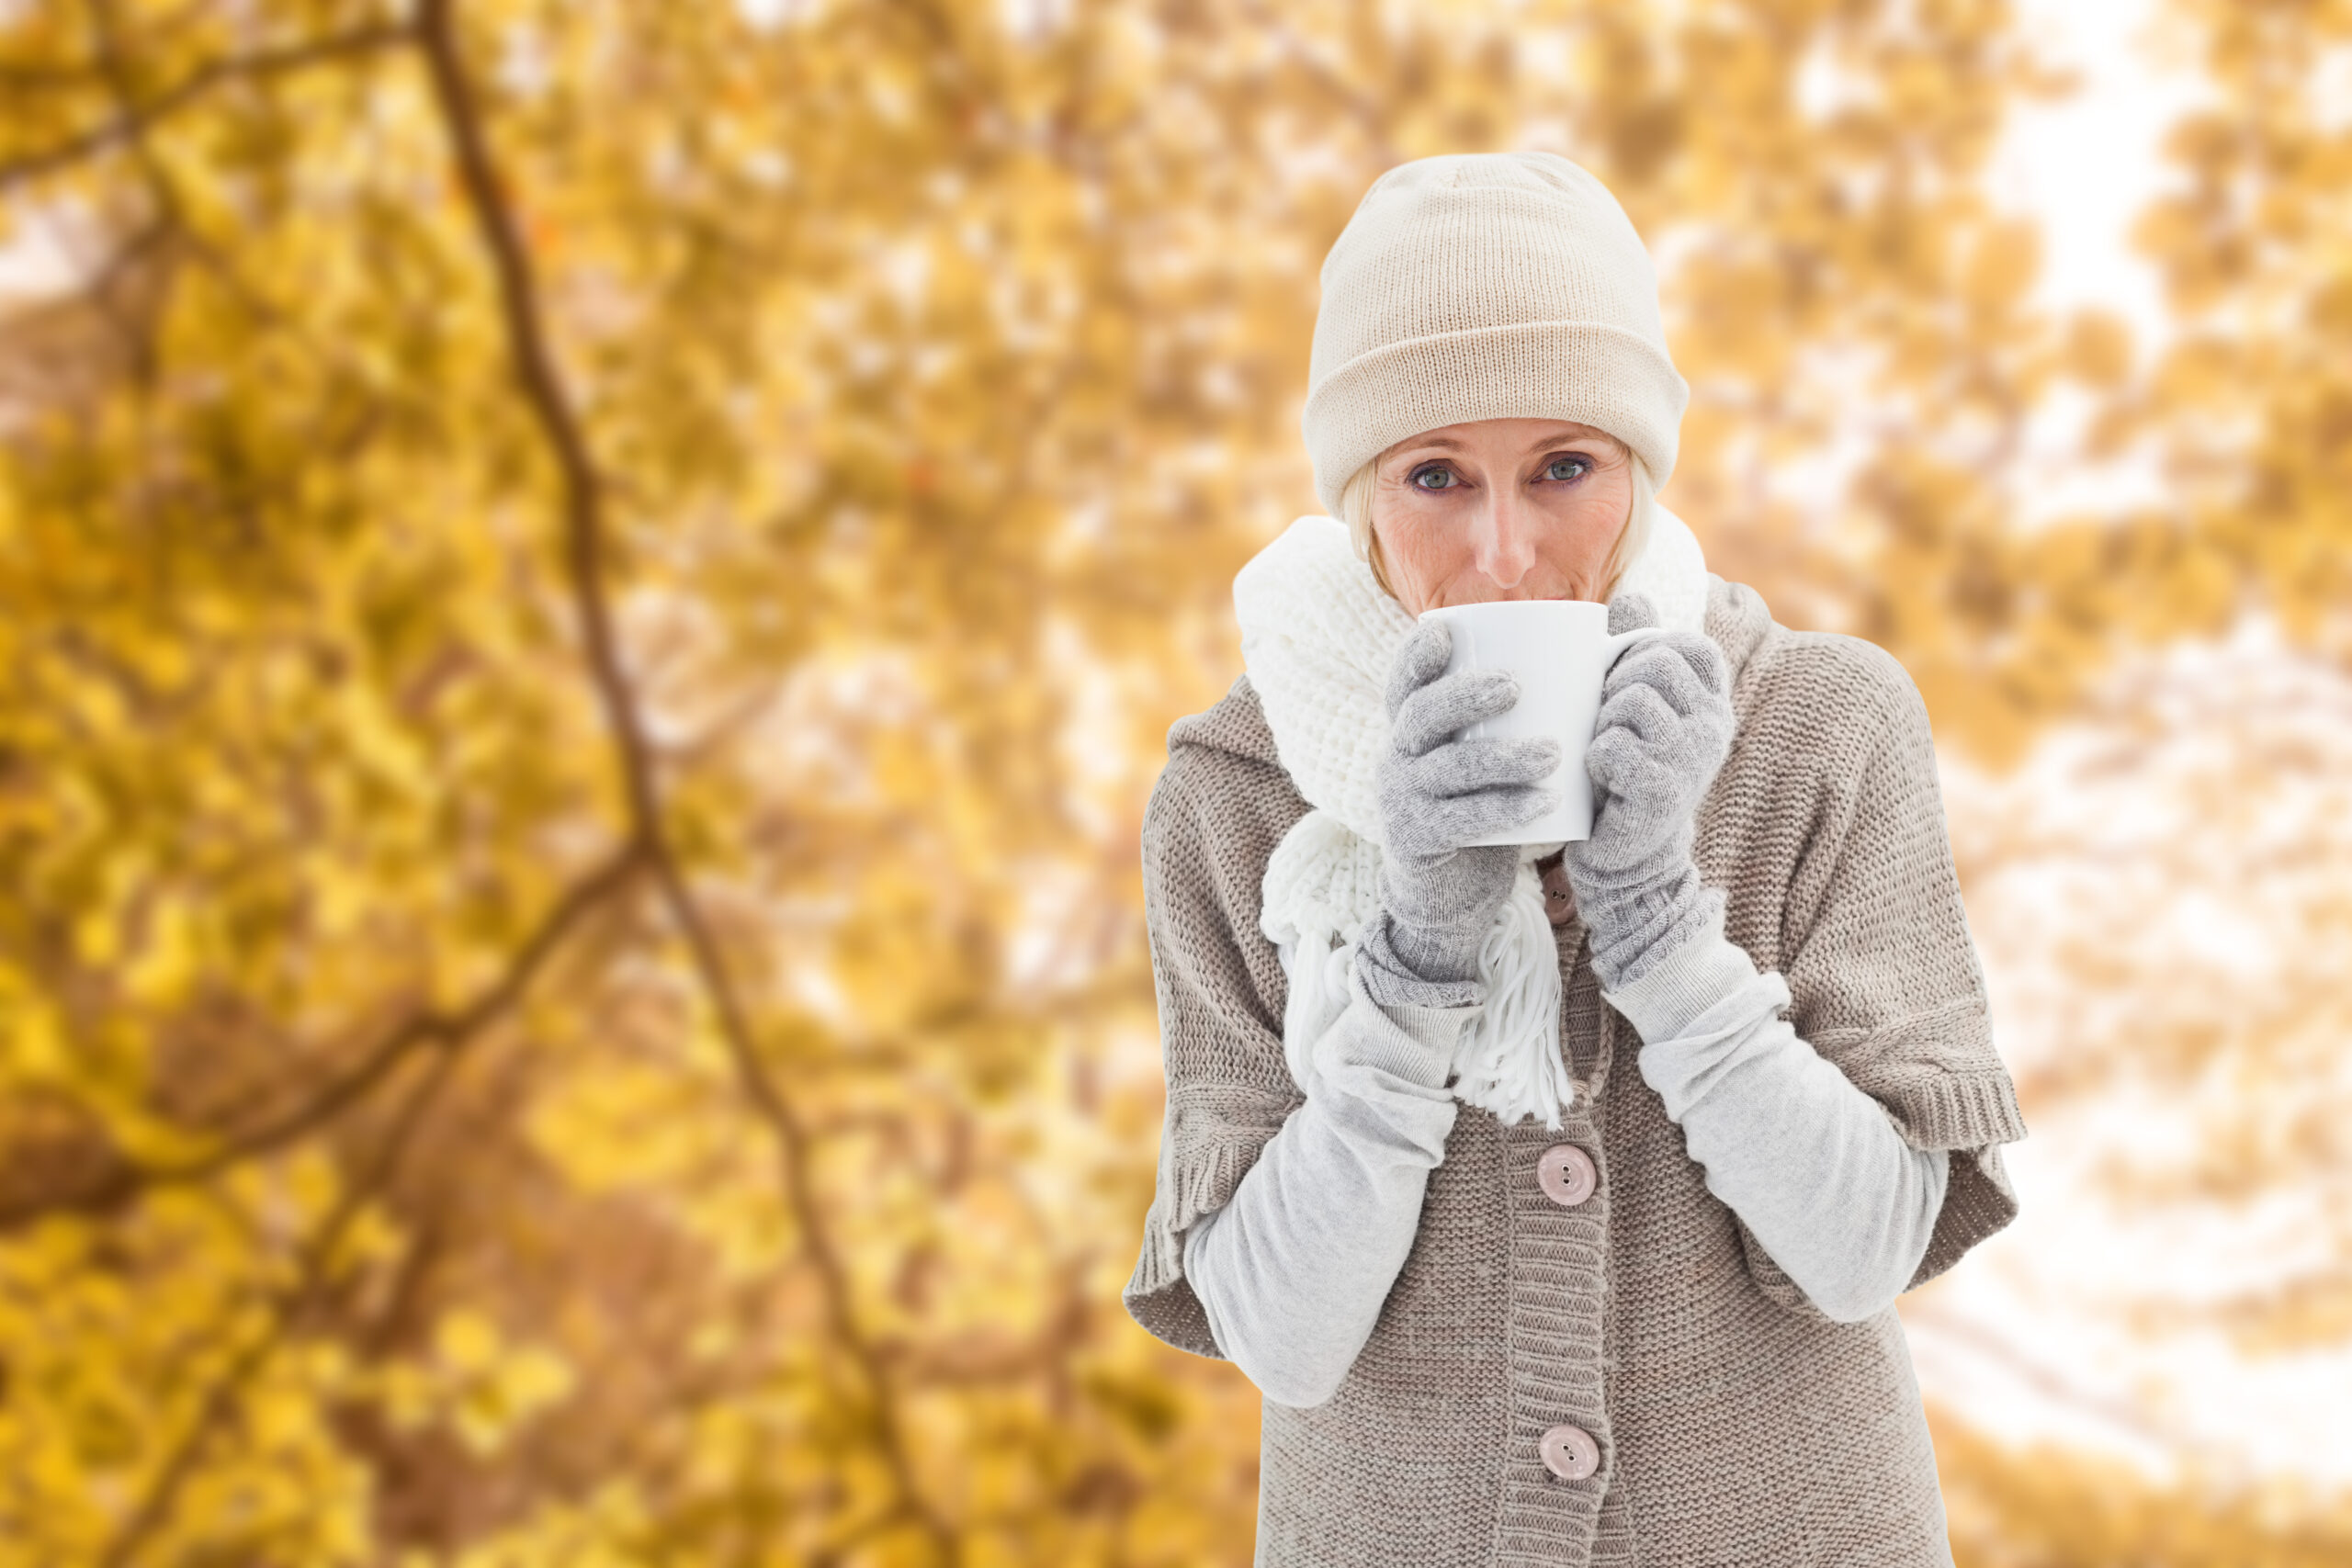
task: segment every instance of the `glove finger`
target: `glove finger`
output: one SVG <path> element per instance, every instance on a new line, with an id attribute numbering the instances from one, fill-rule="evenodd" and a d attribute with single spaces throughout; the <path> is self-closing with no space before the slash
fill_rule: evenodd
<path id="1" fill-rule="evenodd" d="M 1586 755 L 1587 771 L 1599 795 L 1634 803 L 1643 812 L 1663 815 L 1685 808 L 1693 792 L 1683 769 L 1677 767 L 1673 756 L 1634 738 L 1630 731 L 1616 728 L 1597 738 Z"/>
<path id="2" fill-rule="evenodd" d="M 1663 646 L 1668 639 L 1661 637 L 1640 641 L 1615 659 L 1604 672 L 1601 686 L 1603 701 L 1630 685 L 1642 684 L 1663 686 L 1675 678 L 1675 670 L 1683 667 L 1683 660 L 1670 649 Z"/>
<path id="3" fill-rule="evenodd" d="M 1648 596 L 1637 591 L 1627 590 L 1619 592 L 1609 600 L 1608 630 L 1611 636 L 1640 627 L 1662 625 L 1657 614 Z"/>
<path id="4" fill-rule="evenodd" d="M 1710 637 L 1694 634 L 1691 644 L 1683 649 L 1686 658 L 1710 691 L 1727 702 L 1730 692 L 1728 660 L 1722 648 Z"/>
<path id="5" fill-rule="evenodd" d="M 1711 638 L 1696 632 L 1679 632 L 1657 639 L 1679 655 L 1699 684 L 1713 696 L 1727 702 L 1730 683 L 1726 657 L 1720 647 Z"/>
<path id="6" fill-rule="evenodd" d="M 1604 801 L 1597 804 L 1592 832 L 1589 839 L 1569 844 L 1569 856 L 1575 879 L 1580 883 L 1580 897 L 1593 886 L 1634 887 L 1648 882 L 1672 836 L 1670 832 L 1647 830 L 1640 823 L 1628 820 L 1625 803 Z"/>
<path id="7" fill-rule="evenodd" d="M 1669 655 L 1663 665 L 1645 670 L 1610 690 L 1605 689 L 1596 724 L 1605 724 L 1620 705 L 1643 702 L 1634 694 L 1644 692 L 1680 724 L 1713 728 L 1729 721 L 1729 699 L 1704 687 L 1695 674 Z"/>
<path id="8" fill-rule="evenodd" d="M 1728 757 L 1736 735 L 1736 719 L 1727 701 L 1713 709 L 1693 714 L 1686 720 L 1693 749 L 1706 761 L 1710 780 Z"/>
<path id="9" fill-rule="evenodd" d="M 1630 684 L 1604 701 L 1596 717 L 1595 739 L 1613 729 L 1631 730 L 1637 739 L 1650 745 L 1669 745 L 1687 721 L 1655 687 L 1642 683 Z"/>
<path id="10" fill-rule="evenodd" d="M 1406 756 L 1419 756 L 1467 726 L 1509 712 L 1519 701 L 1519 683 L 1506 670 L 1460 671 L 1408 694 L 1391 718 L 1392 747 Z"/>
<path id="11" fill-rule="evenodd" d="M 1687 814 L 1706 795 L 1729 752 L 1731 735 L 1728 727 L 1720 728 L 1684 719 L 1668 739 L 1656 742 L 1641 740 L 1630 728 L 1618 727 L 1599 734 L 1587 754 L 1587 771 L 1600 792 L 1670 804 L 1676 812 Z"/>
<path id="12" fill-rule="evenodd" d="M 1385 696 L 1385 709 L 1393 720 L 1407 699 L 1443 673 L 1451 653 L 1451 629 L 1443 619 L 1422 620 L 1394 654 Z"/>
<path id="13" fill-rule="evenodd" d="M 1547 739 L 1457 740 L 1439 746 L 1406 765 L 1410 786 L 1426 799 L 1457 796 L 1497 785 L 1515 785 L 1539 784 L 1560 767 L 1561 750 L 1558 741 Z"/>
<path id="14" fill-rule="evenodd" d="M 1509 806 L 1490 796 L 1490 792 L 1478 792 L 1461 796 L 1435 798 L 1414 796 L 1400 809 L 1390 808 L 1385 814 L 1386 864 L 1397 868 L 1449 863 L 1473 839 L 1510 822 Z M 1504 786 L 1514 790 L 1533 786 Z"/>
<path id="15" fill-rule="evenodd" d="M 1448 847 L 1464 845 L 1469 840 L 1514 829 L 1557 806 L 1562 795 L 1558 790 L 1541 786 L 1526 785 L 1494 788 L 1429 802 L 1428 829 L 1430 836 Z"/>
<path id="16" fill-rule="evenodd" d="M 1678 711 L 1688 712 L 1705 702 L 1723 699 L 1726 691 L 1726 669 L 1719 649 L 1709 639 L 1687 633 L 1672 633 L 1640 643 L 1616 660 L 1603 679 L 1603 698 L 1634 682 L 1653 685 L 1668 694 Z"/>

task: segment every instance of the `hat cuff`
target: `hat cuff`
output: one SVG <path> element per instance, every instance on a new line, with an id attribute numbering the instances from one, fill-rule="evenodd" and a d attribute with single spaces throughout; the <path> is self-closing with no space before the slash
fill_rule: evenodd
<path id="1" fill-rule="evenodd" d="M 1555 418 L 1591 425 L 1616 436 L 1640 456 L 1661 489 L 1673 468 L 1689 387 L 1657 344 L 1623 328 L 1589 321 L 1540 321 L 1440 333 L 1382 345 L 1333 370 L 1314 386 L 1301 420 L 1320 499 L 1329 515 L 1338 516 L 1340 491 L 1362 465 L 1405 437 L 1453 423 L 1496 418 Z"/>

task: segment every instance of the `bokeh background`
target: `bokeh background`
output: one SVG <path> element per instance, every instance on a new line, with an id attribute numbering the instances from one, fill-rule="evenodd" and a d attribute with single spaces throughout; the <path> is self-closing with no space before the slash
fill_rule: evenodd
<path id="1" fill-rule="evenodd" d="M 1380 169 L 1430 152 L 1548 147 L 1600 174 L 1652 245 L 1691 404 L 1669 502 L 1786 623 L 1859 632 L 1903 660 L 1930 703 L 1972 917 L 2033 1136 L 2010 1150 L 2025 1215 L 1904 1303 L 1964 1566 L 2352 1562 L 2352 17 L 2346 0 L 0 0 L 0 1565 L 1241 1564 L 1254 1522 L 1257 1397 L 1235 1371 L 1156 1345 L 1118 1307 L 1151 1182 L 1160 1089 L 1136 842 L 1165 729 L 1238 673 L 1230 574 L 1312 498 L 1296 427 L 1321 254 Z"/>

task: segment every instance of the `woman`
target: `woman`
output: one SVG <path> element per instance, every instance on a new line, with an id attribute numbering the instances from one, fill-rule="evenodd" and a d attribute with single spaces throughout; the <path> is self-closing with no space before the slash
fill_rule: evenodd
<path id="1" fill-rule="evenodd" d="M 2017 1213 L 1998 1149 L 2027 1131 L 1988 1032 L 1983 983 L 1958 897 L 1923 705 L 1899 664 L 1866 641 L 1779 627 L 1754 592 L 1707 572 L 1689 532 L 1651 499 L 1671 471 L 1686 389 L 1666 351 L 1649 262 L 1621 208 L 1589 174 L 1550 154 L 1424 159 L 1377 181 L 1326 261 L 1304 427 L 1329 518 L 1302 519 L 1236 580 L 1247 674 L 1216 706 L 1177 723 L 1144 829 L 1147 900 L 1170 1086 L 1158 1186 L 1125 1304 L 1144 1327 L 1186 1350 L 1233 1359 L 1263 1391 L 1260 1564 L 1949 1564 L 1933 1454 L 1893 1298 L 1945 1269 Z M 1564 847 L 1464 848 L 1543 809 L 1556 749 L 1459 734 L 1517 699 L 1508 675 L 1446 674 L 1444 626 L 1414 618 L 1436 605 L 1534 597 L 1607 601 L 1612 627 L 1665 625 L 1611 668 L 1589 761 L 1598 807 L 1590 838 Z"/>

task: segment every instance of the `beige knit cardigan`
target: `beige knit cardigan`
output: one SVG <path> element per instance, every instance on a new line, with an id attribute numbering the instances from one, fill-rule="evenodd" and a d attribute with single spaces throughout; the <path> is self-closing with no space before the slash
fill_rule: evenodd
<path id="1" fill-rule="evenodd" d="M 1561 1133 L 1463 1106 L 1427 1190 L 1418 1235 L 1366 1346 L 1333 1399 L 1310 1410 L 1264 1404 L 1256 1563 L 1282 1568 L 1631 1564 L 1659 1568 L 1906 1568 L 1951 1562 L 1932 1448 L 1897 1314 L 1842 1325 L 1816 1310 L 1718 1198 L 1630 1058 L 1641 1041 L 1600 998 L 1579 921 L 1560 928 L 1565 1051 L 1582 1091 Z M 1729 657 L 1737 730 L 1732 752 L 1699 814 L 1695 858 L 1706 881 L 1727 891 L 1726 931 L 1759 965 L 1785 975 L 1796 1032 L 1882 1105 L 1913 1146 L 1953 1150 L 1947 1196 L 1913 1286 L 1941 1273 L 2018 1212 L 1998 1146 L 2027 1134 L 2009 1077 L 1990 1040 L 1983 980 L 1958 894 L 1924 706 L 1901 665 L 1868 641 L 1778 626 L 1754 591 L 1711 574 L 1706 629 Z M 1283 1065 L 1284 973 L 1257 919 L 1267 857 L 1307 806 L 1292 786 L 1246 677 L 1215 707 L 1178 722 L 1143 828 L 1145 885 L 1168 1089 L 1158 1181 L 1125 1303 L 1138 1323 L 1167 1342 L 1206 1357 L 1218 1354 L 1181 1266 L 1184 1228 L 1222 1204 L 1301 1098 Z M 1599 1190 L 1573 1209 L 1554 1204 L 1537 1183 L 1537 1157 L 1563 1140 L 1583 1146 L 1600 1169 Z M 1557 1480 L 1538 1457 L 1540 1435 L 1569 1421 L 1598 1440 L 1600 1467 L 1582 1481 Z"/>

